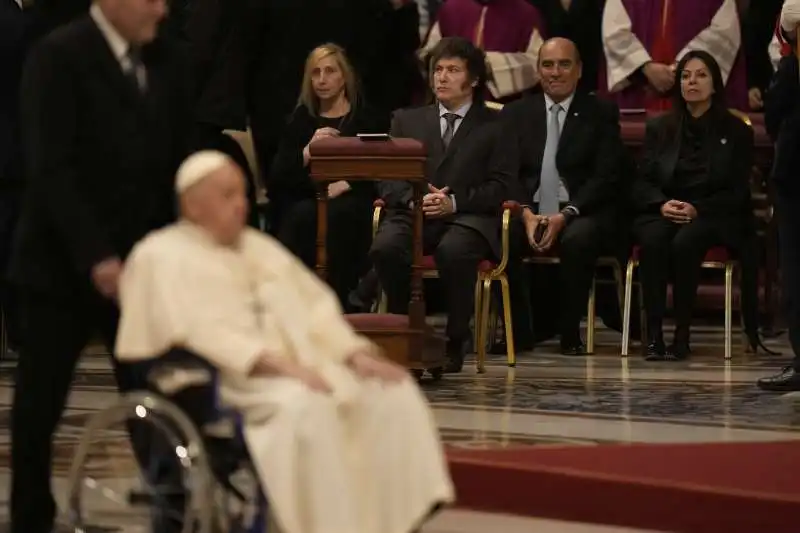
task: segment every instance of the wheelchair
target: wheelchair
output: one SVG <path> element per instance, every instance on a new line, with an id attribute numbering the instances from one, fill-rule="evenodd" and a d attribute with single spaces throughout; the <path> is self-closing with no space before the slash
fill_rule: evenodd
<path id="1" fill-rule="evenodd" d="M 87 517 L 86 507 L 97 501 L 126 506 L 137 531 L 159 533 L 264 533 L 275 528 L 269 523 L 267 500 L 248 456 L 239 415 L 220 406 L 218 399 L 218 373 L 209 363 L 186 351 L 176 349 L 156 359 L 131 365 L 146 385 L 144 389 L 122 395 L 115 404 L 94 414 L 86 422 L 69 470 L 67 511 L 71 529 L 77 533 L 118 528 L 127 531 L 132 529 L 127 523 L 121 526 L 119 514 L 110 519 L 108 511 L 99 512 L 102 518 L 116 523 L 97 524 L 95 516 Z M 112 434 L 112 427 L 124 423 L 134 451 L 137 472 L 142 488 L 131 488 L 112 477 L 107 487 L 88 467 L 93 445 Z M 149 511 L 149 518 L 138 516 Z"/>

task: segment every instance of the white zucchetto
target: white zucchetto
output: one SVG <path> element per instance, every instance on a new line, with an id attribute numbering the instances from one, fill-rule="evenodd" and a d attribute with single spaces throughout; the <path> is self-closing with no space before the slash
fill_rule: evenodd
<path id="1" fill-rule="evenodd" d="M 177 172 L 175 183 L 175 189 L 178 194 L 182 194 L 191 187 L 200 182 L 214 172 L 223 168 L 231 163 L 230 158 L 225 154 L 219 151 L 211 150 L 203 150 L 195 153 L 191 155 L 182 163 Z"/>

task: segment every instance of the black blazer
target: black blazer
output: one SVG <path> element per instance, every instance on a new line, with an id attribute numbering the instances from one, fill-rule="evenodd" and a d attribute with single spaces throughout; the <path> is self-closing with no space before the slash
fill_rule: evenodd
<path id="1" fill-rule="evenodd" d="M 3 70 L 3 81 L 0 85 L 0 186 L 7 185 L 12 181 L 18 186 L 20 178 L 18 169 L 21 167 L 18 129 L 19 87 L 23 62 L 27 46 L 30 18 L 23 13 L 14 0 L 0 0 L 0 64 Z"/>
<path id="2" fill-rule="evenodd" d="M 421 141 L 427 149 L 426 176 L 429 182 L 438 188 L 448 186 L 455 197 L 457 211 L 450 222 L 479 230 L 497 253 L 500 249 L 499 232 L 499 215 L 503 202 L 510 198 L 510 185 L 513 174 L 513 166 L 500 136 L 497 113 L 476 102 L 469 110 L 459 126 L 447 150 L 443 147 L 438 104 L 398 111 L 394 114 L 391 130 L 391 136 L 411 138 Z M 379 192 L 390 208 L 406 210 L 412 198 L 412 189 L 409 183 L 395 181 L 379 184 Z"/>
<path id="3" fill-rule="evenodd" d="M 22 81 L 21 114 L 23 146 L 29 181 L 10 268 L 13 280 L 43 290 L 74 290 L 76 282 L 85 286 L 92 266 L 111 256 L 125 257 L 135 243 L 151 230 L 173 221 L 175 206 L 173 187 L 175 171 L 186 154 L 185 144 L 191 115 L 188 81 L 188 62 L 183 52 L 163 40 L 143 49 L 143 61 L 147 69 L 148 91 L 143 97 L 127 79 L 95 22 L 87 14 L 43 38 L 28 57 Z"/>
<path id="4" fill-rule="evenodd" d="M 599 213 L 614 213 L 619 203 L 618 184 L 620 180 L 622 157 L 624 149 L 620 136 L 619 115 L 616 105 L 579 92 L 575 94 L 567 113 L 560 138 L 556 161 L 556 165 L 570 195 L 570 204 L 579 209 L 581 216 Z M 535 193 L 539 188 L 544 150 L 547 138 L 547 111 L 543 94 L 534 94 L 509 104 L 503 109 L 502 116 L 507 141 L 517 162 L 516 199 L 523 204 L 530 204 Z"/>
<path id="5" fill-rule="evenodd" d="M 306 107 L 301 105 L 296 108 L 285 127 L 278 150 L 273 161 L 266 185 L 269 197 L 280 202 L 293 201 L 316 197 L 316 189 L 310 174 L 310 166 L 303 167 L 302 150 L 312 138 L 315 131 L 320 127 L 317 117 L 311 115 Z M 342 137 L 353 137 L 360 133 L 387 133 L 389 124 L 388 114 L 366 106 L 358 106 L 343 120 L 338 128 Z M 361 180 L 351 182 L 352 193 L 368 195 L 370 199 L 374 198 L 374 184 Z"/>
<path id="6" fill-rule="evenodd" d="M 752 129 L 740 119 L 723 110 L 719 118 L 714 120 L 711 126 L 710 138 L 708 182 L 705 199 L 693 203 L 700 217 L 719 221 L 721 230 L 727 232 L 731 229 L 741 229 L 740 221 L 752 222 L 753 215 L 750 194 L 750 178 L 754 156 L 754 137 Z M 640 164 L 640 175 L 633 185 L 633 201 L 638 210 L 656 212 L 663 203 L 671 199 L 664 192 L 664 188 L 672 181 L 678 159 L 682 137 L 680 124 L 670 115 L 662 115 L 647 122 L 643 155 Z"/>

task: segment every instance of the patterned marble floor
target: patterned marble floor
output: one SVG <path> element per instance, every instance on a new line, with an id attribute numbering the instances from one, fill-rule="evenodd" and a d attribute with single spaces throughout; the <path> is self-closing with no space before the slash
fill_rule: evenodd
<path id="1" fill-rule="evenodd" d="M 517 368 L 508 368 L 503 357 L 492 357 L 486 374 L 478 375 L 472 365 L 459 375 L 446 377 L 440 383 L 423 383 L 424 390 L 432 404 L 444 438 L 450 445 L 473 448 L 565 445 L 591 446 L 635 442 L 775 441 L 800 439 L 800 396 L 793 394 L 770 394 L 757 391 L 754 380 L 775 371 L 788 361 L 790 351 L 781 337 L 768 341 L 770 347 L 786 354 L 782 356 L 749 356 L 736 352 L 732 362 L 725 364 L 722 354 L 722 331 L 712 326 L 693 333 L 693 359 L 680 363 L 647 363 L 637 356 L 619 358 L 619 335 L 603 329 L 598 334 L 598 354 L 584 359 L 555 355 L 556 344 L 541 345 L 535 352 L 519 354 Z M 114 400 L 113 380 L 106 356 L 94 350 L 81 361 L 67 413 L 55 442 L 57 488 L 63 497 L 63 478 L 85 419 Z M 446 512 L 429 525 L 425 533 L 477 533 L 500 527 L 508 533 L 527 531 L 589 533 L 609 533 L 621 530 L 454 511 Z M 12 387 L 12 364 L 0 364 L 0 501 L 7 501 L 8 452 L 9 448 L 8 422 Z M 101 447 L 113 461 L 110 477 L 130 475 L 131 460 L 120 460 L 127 454 L 124 433 L 111 435 Z"/>

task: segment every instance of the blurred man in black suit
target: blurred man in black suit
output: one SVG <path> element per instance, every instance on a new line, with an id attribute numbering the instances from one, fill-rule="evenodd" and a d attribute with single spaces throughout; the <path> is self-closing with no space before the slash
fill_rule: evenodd
<path id="1" fill-rule="evenodd" d="M 507 105 L 502 112 L 504 132 L 512 137 L 507 141 L 518 166 L 518 201 L 524 206 L 523 219 L 527 243 L 533 251 L 540 253 L 555 251 L 560 259 L 561 285 L 546 281 L 542 288 L 547 294 L 536 294 L 536 301 L 549 303 L 537 306 L 540 313 L 534 317 L 533 327 L 539 329 L 544 321 L 558 321 L 561 340 L 561 350 L 564 355 L 586 355 L 579 330 L 599 255 L 617 250 L 619 240 L 617 199 L 622 196 L 618 188 L 623 152 L 617 109 L 615 105 L 575 91 L 581 75 L 581 58 L 573 42 L 562 38 L 553 38 L 540 48 L 539 69 L 543 94 L 532 95 Z M 514 289 L 514 329 L 525 337 L 531 326 L 528 321 L 525 280 L 514 276 L 521 289 Z"/>
<path id="2" fill-rule="evenodd" d="M 139 238 L 174 219 L 173 177 L 186 152 L 185 144 L 190 118 L 187 62 L 180 50 L 157 37 L 158 25 L 167 12 L 166 0 L 95 0 L 89 13 L 44 37 L 31 52 L 23 74 L 21 108 L 22 136 L 28 182 L 11 265 L 11 278 L 20 286 L 24 329 L 12 414 L 12 461 L 11 532 L 16 533 L 47 533 L 52 530 L 56 507 L 50 492 L 51 437 L 62 414 L 77 359 L 93 332 L 99 331 L 109 351 L 114 347 L 118 315 L 115 299 L 125 257 Z M 116 377 L 121 390 L 143 387 L 133 370 L 115 362 Z"/>
<path id="3" fill-rule="evenodd" d="M 757 384 L 762 390 L 777 391 L 800 391 L 800 212 L 797 208 L 800 198 L 800 181 L 798 175 L 800 164 L 800 70 L 796 53 L 790 53 L 782 58 L 765 98 L 765 124 L 768 132 L 775 143 L 775 155 L 772 172 L 772 178 L 775 194 L 775 211 L 778 227 L 783 294 L 786 304 L 789 339 L 795 356 L 791 364 L 778 374 L 760 379 Z M 782 10 L 779 31 L 783 31 L 783 37 L 790 43 L 792 52 L 797 48 L 796 35 L 800 22 L 800 3 L 796 0 L 786 0 Z"/>
<path id="4" fill-rule="evenodd" d="M 0 0 L 0 64 L 3 70 L 3 83 L 0 83 L 0 306 L 11 354 L 18 345 L 19 339 L 18 316 L 13 292 L 7 281 L 5 274 L 7 269 L 13 233 L 18 217 L 19 205 L 23 187 L 23 177 L 22 152 L 19 135 L 19 88 L 24 58 L 33 33 L 30 13 L 23 13 L 22 3 L 17 0 Z M 0 358 L 6 357 L 7 353 L 0 353 Z"/>

